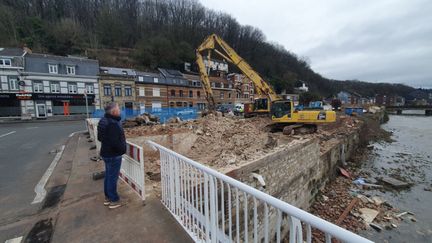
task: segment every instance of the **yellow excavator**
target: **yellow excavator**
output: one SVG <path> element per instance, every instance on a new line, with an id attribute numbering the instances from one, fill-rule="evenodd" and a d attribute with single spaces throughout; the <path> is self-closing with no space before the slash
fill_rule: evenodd
<path id="1" fill-rule="evenodd" d="M 220 57 L 236 66 L 243 74 L 253 82 L 255 90 L 255 96 L 254 103 L 249 105 L 249 110 L 245 110 L 245 116 L 266 115 L 270 114 L 275 126 L 283 129 L 285 133 L 290 133 L 295 129 L 303 127 L 309 129 L 316 130 L 316 124 L 333 122 L 337 119 L 334 111 L 314 110 L 296 110 L 291 100 L 284 100 L 278 96 L 271 86 L 256 72 L 252 69 L 248 63 L 243 59 L 221 38 L 214 33 L 206 38 L 200 46 L 196 50 L 196 62 L 198 66 L 204 90 L 208 104 L 208 109 L 212 112 L 215 108 L 215 103 L 210 82 L 202 53 L 207 51 L 207 60 L 211 60 L 211 55 L 212 51 L 219 55 Z"/>

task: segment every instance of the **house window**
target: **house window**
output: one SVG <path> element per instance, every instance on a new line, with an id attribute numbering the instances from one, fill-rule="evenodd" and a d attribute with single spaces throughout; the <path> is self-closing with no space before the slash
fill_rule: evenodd
<path id="1" fill-rule="evenodd" d="M 215 88 L 216 86 L 215 82 L 212 82 L 211 84 L 212 88 Z"/>
<path id="2" fill-rule="evenodd" d="M 38 93 L 42 93 L 43 91 L 43 86 L 42 82 L 34 82 L 33 85 L 33 92 Z"/>
<path id="3" fill-rule="evenodd" d="M 11 59 L 0 59 L 0 66 L 11 66 Z"/>
<path id="4" fill-rule="evenodd" d="M 69 84 L 68 87 L 69 93 L 73 93 L 76 94 L 77 92 L 77 85 L 73 83 Z"/>
<path id="5" fill-rule="evenodd" d="M 232 89 L 232 84 L 230 84 L 232 83 L 228 84 L 228 88 L 231 89 Z"/>
<path id="6" fill-rule="evenodd" d="M 53 64 L 50 64 L 48 65 L 49 69 L 49 73 L 53 74 L 57 74 L 58 72 L 58 66 Z"/>
<path id="7" fill-rule="evenodd" d="M 104 86 L 104 95 L 107 96 L 111 96 L 112 94 L 112 92 L 111 85 L 107 84 L 105 85 Z"/>
<path id="8" fill-rule="evenodd" d="M 175 97 L 176 96 L 175 92 L 176 94 L 175 90 L 171 90 L 170 93 L 171 97 Z"/>
<path id="9" fill-rule="evenodd" d="M 153 88 L 153 96 L 158 97 L 160 96 L 160 89 L 158 88 Z"/>
<path id="10" fill-rule="evenodd" d="M 125 96 L 132 96 L 132 87 L 130 85 L 126 85 L 128 86 L 125 86 Z"/>
<path id="11" fill-rule="evenodd" d="M 221 88 L 224 88 L 224 83 L 221 83 Z"/>
<path id="12" fill-rule="evenodd" d="M 224 99 L 224 92 L 221 92 L 220 95 L 220 99 Z"/>
<path id="13" fill-rule="evenodd" d="M 145 88 L 143 87 L 139 87 L 139 96 L 145 96 Z"/>
<path id="14" fill-rule="evenodd" d="M 197 91 L 197 97 L 200 98 L 200 91 Z"/>
<path id="15" fill-rule="evenodd" d="M 86 93 L 89 94 L 94 94 L 94 87 L 91 83 L 90 85 L 86 85 Z"/>
<path id="16" fill-rule="evenodd" d="M 14 78 L 10 77 L 9 80 L 9 89 L 12 90 L 17 90 L 19 89 L 18 82 L 17 78 L 13 77 Z"/>
<path id="17" fill-rule="evenodd" d="M 122 90 L 120 85 L 116 85 L 115 87 L 115 91 L 114 95 L 117 96 L 122 96 Z"/>
<path id="18" fill-rule="evenodd" d="M 75 75 L 75 66 L 68 66 L 66 68 L 68 76 L 69 75 Z"/>
<path id="19" fill-rule="evenodd" d="M 54 82 L 50 84 L 51 88 L 51 93 L 60 93 L 60 87 L 59 83 L 55 82 Z"/>
<path id="20" fill-rule="evenodd" d="M 231 98 L 231 92 L 228 93 L 228 98 Z"/>
<path id="21" fill-rule="evenodd" d="M 154 83 L 158 83 L 158 78 L 153 78 Z"/>
<path id="22" fill-rule="evenodd" d="M 138 79 L 139 82 L 143 82 L 144 80 L 143 76 L 139 76 Z"/>
<path id="23" fill-rule="evenodd" d="M 183 92 L 183 90 L 180 90 L 179 92 L 179 96 L 182 97 L 184 97 Z"/>
<path id="24" fill-rule="evenodd" d="M 189 97 L 193 97 L 193 91 L 191 89 L 189 92 Z"/>

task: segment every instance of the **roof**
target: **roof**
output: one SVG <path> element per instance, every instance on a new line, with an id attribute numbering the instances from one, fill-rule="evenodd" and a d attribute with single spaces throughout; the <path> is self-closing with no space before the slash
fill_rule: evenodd
<path id="1" fill-rule="evenodd" d="M 23 49 L 19 48 L 4 48 L 0 47 L 0 56 L 21 56 L 25 54 L 25 51 Z"/>
<path id="2" fill-rule="evenodd" d="M 161 75 L 160 73 L 142 72 L 144 71 L 135 71 L 136 75 L 136 76 L 140 76 L 153 77 L 160 77 Z"/>
<path id="3" fill-rule="evenodd" d="M 199 75 L 185 74 L 183 74 L 183 77 L 189 80 L 194 81 L 200 81 L 201 79 Z"/>
<path id="4" fill-rule="evenodd" d="M 183 78 L 183 74 L 180 71 L 171 69 L 158 68 L 158 69 L 162 74 L 164 76 L 168 78 Z"/>
<path id="5" fill-rule="evenodd" d="M 106 67 L 100 67 L 101 74 L 115 75 L 124 76 L 135 76 L 136 74 L 135 70 L 126 68 L 107 67 Z"/>
<path id="6" fill-rule="evenodd" d="M 83 57 L 71 57 L 59 56 L 44 54 L 32 54 L 28 53 L 25 57 L 25 72 L 49 74 L 48 68 L 48 64 L 58 65 L 58 75 L 66 75 L 66 66 L 75 66 L 75 75 L 90 76 L 98 76 L 99 72 L 99 62 L 96 60 L 90 59 Z"/>
<path id="7" fill-rule="evenodd" d="M 136 75 L 136 82 L 143 83 L 151 83 L 166 84 L 166 80 L 164 76 L 159 73 L 144 72 L 140 71 L 135 71 Z"/>
<path id="8" fill-rule="evenodd" d="M 98 60 L 90 59 L 86 58 L 88 57 L 68 56 L 61 56 L 45 54 L 31 53 L 33 54 L 30 54 L 26 55 L 26 58 L 36 58 L 65 63 L 77 64 L 78 63 L 97 63 L 98 65 Z"/>

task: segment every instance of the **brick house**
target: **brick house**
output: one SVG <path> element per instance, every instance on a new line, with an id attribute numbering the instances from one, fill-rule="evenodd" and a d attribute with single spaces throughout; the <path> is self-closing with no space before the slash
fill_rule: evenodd
<path id="1" fill-rule="evenodd" d="M 161 73 L 157 73 L 136 71 L 136 80 L 135 78 L 136 86 L 136 101 L 140 110 L 143 112 L 145 109 L 149 109 L 168 108 L 168 100 L 167 83 L 165 77 Z"/>
<path id="2" fill-rule="evenodd" d="M 227 75 L 227 80 L 228 80 L 233 83 L 235 91 L 236 91 L 234 103 L 236 104 L 239 103 L 249 103 L 253 102 L 254 98 L 254 87 L 253 82 L 242 74 L 232 73 Z"/>

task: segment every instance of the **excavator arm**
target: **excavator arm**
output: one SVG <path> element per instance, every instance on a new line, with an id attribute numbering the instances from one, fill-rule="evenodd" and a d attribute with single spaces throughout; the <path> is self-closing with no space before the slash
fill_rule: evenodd
<path id="1" fill-rule="evenodd" d="M 275 92 L 267 82 L 262 79 L 260 75 L 251 68 L 249 64 L 236 53 L 225 41 L 215 34 L 212 34 L 206 38 L 200 46 L 196 49 L 197 64 L 199 68 L 200 73 L 206 95 L 207 100 L 209 103 L 209 109 L 214 109 L 215 105 L 212 91 L 209 78 L 207 72 L 201 52 L 208 50 L 208 58 L 209 57 L 212 50 L 227 61 L 233 64 L 240 69 L 243 74 L 252 81 L 255 87 L 255 93 L 259 96 L 266 96 L 269 98 L 270 102 L 275 101 L 280 99 Z M 218 46 L 220 47 L 221 51 L 216 48 Z"/>

